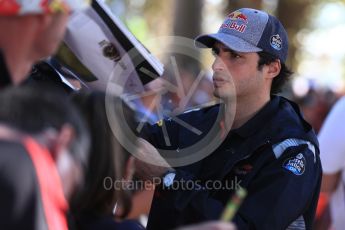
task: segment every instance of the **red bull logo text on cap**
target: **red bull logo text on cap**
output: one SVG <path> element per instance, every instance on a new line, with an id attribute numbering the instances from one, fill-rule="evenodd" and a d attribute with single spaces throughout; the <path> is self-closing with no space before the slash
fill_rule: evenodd
<path id="1" fill-rule="evenodd" d="M 238 32 L 242 33 L 246 30 L 247 26 L 248 20 L 247 16 L 239 11 L 234 11 L 236 12 L 233 12 L 228 15 L 228 19 L 230 19 L 230 22 L 222 24 L 221 28 L 226 28 L 238 31 Z"/>
<path id="2" fill-rule="evenodd" d="M 243 25 L 239 25 L 235 22 L 233 22 L 229 24 L 222 24 L 221 29 L 226 28 L 235 30 L 239 32 L 243 33 L 247 27 L 246 25 L 242 24 Z"/>

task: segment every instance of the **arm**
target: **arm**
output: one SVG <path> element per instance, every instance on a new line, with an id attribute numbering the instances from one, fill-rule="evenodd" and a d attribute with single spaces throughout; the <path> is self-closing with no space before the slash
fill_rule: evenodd
<path id="1" fill-rule="evenodd" d="M 329 194 L 333 193 L 336 189 L 337 188 L 340 181 L 341 176 L 341 172 L 337 172 L 337 173 L 330 174 L 324 173 L 322 178 L 321 191 L 321 192 Z"/>
<path id="2" fill-rule="evenodd" d="M 333 108 L 327 117 L 321 129 L 318 137 L 320 144 L 320 156 L 323 168 L 324 173 L 322 182 L 321 191 L 329 195 L 335 191 L 340 181 L 341 172 L 344 168 L 345 164 L 345 143 L 343 140 L 345 133 L 345 124 L 343 121 L 343 117 L 345 113 L 345 98 L 338 101 Z"/>
<path id="3" fill-rule="evenodd" d="M 299 223 L 307 229 L 311 229 L 312 223 L 315 213 L 317 201 L 319 193 L 321 178 L 321 165 L 318 155 L 314 155 L 305 145 L 289 148 L 277 159 L 273 160 L 271 164 L 264 166 L 248 187 L 248 196 L 247 196 L 234 220 L 239 229 L 285 229 L 293 222 L 299 218 Z M 301 162 L 299 158 L 303 160 L 303 165 Z"/>
<path id="4" fill-rule="evenodd" d="M 209 220 L 218 220 L 223 209 L 223 204 L 218 200 L 212 198 L 207 190 L 202 189 L 202 186 L 194 181 L 192 175 L 181 170 L 177 170 L 173 186 L 168 188 L 162 186 L 157 186 L 151 208 L 147 229 L 162 229 L 162 225 L 166 229 L 172 229 L 178 226 Z"/>

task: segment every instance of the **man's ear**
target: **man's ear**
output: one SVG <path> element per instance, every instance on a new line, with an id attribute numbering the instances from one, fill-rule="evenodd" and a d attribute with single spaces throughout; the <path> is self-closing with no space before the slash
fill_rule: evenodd
<path id="1" fill-rule="evenodd" d="M 70 125 L 66 124 L 65 123 L 59 131 L 54 144 L 52 151 L 53 151 L 53 155 L 55 160 L 58 158 L 59 154 L 63 153 L 67 148 L 68 150 L 70 146 L 75 137 L 75 132 L 74 128 Z"/>
<path id="2" fill-rule="evenodd" d="M 135 158 L 132 156 L 130 156 L 126 163 L 125 174 L 124 172 L 124 177 L 123 177 L 124 179 L 129 181 L 132 180 L 135 170 Z"/>
<path id="3" fill-rule="evenodd" d="M 279 59 L 275 60 L 277 61 L 272 62 L 264 67 L 266 67 L 267 75 L 266 73 L 267 78 L 272 79 L 277 76 L 279 75 L 281 68 L 281 63 Z"/>

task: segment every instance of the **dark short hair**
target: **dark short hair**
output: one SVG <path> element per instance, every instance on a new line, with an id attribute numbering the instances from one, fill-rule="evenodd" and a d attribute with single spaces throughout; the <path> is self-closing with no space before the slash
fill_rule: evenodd
<path id="1" fill-rule="evenodd" d="M 290 79 L 293 72 L 290 70 L 288 68 L 285 64 L 286 63 L 281 62 L 281 69 L 279 74 L 273 79 L 271 87 L 271 91 L 270 94 L 276 94 L 281 92 L 284 86 Z M 262 52 L 258 52 L 259 58 L 258 65 L 258 69 L 261 70 L 264 65 L 267 65 L 277 60 L 278 58 L 271 54 L 263 51 Z"/>
<path id="2" fill-rule="evenodd" d="M 36 136 L 51 128 L 58 131 L 66 124 L 67 124 L 74 128 L 76 134 L 76 138 L 72 142 L 70 147 L 71 153 L 76 160 L 82 165 L 86 165 L 88 154 L 88 146 L 89 138 L 87 129 L 77 110 L 67 96 L 56 88 L 50 88 L 50 85 L 42 84 L 38 84 L 36 85 L 28 85 L 16 87 L 9 87 L 1 91 L 0 92 L 0 123 L 16 130 L 32 136 Z"/>

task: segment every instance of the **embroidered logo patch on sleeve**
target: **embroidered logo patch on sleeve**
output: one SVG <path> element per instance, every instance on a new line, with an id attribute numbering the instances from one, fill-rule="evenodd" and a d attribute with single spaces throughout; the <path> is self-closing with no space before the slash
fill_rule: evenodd
<path id="1" fill-rule="evenodd" d="M 297 175 L 301 175 L 303 174 L 305 170 L 306 162 L 305 158 L 302 153 L 300 153 L 295 157 L 290 158 L 286 160 L 285 160 L 283 164 L 283 168 L 284 168 L 290 171 L 294 174 Z"/>

